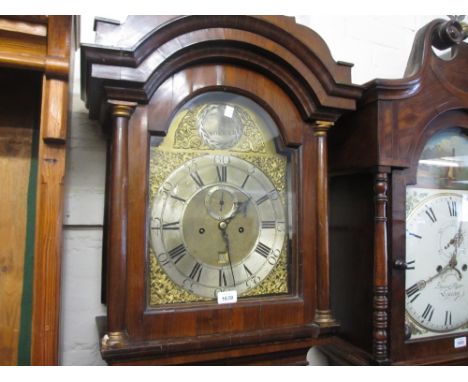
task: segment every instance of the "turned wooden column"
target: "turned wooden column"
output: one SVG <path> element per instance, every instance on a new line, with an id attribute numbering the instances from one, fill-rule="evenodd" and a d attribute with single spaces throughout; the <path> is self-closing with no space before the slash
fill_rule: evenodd
<path id="1" fill-rule="evenodd" d="M 387 341 L 388 319 L 387 308 L 388 310 L 388 268 L 387 264 L 388 260 L 387 241 L 387 219 L 386 212 L 388 197 L 387 198 L 388 178 L 386 173 L 380 172 L 376 174 L 374 183 L 375 205 L 374 254 L 374 285 L 373 308 L 373 356 L 377 363 L 386 363 L 388 360 L 388 348 Z"/>
<path id="2" fill-rule="evenodd" d="M 317 218 L 317 246 L 318 250 L 317 263 L 317 305 L 315 317 L 315 323 L 323 327 L 338 325 L 331 312 L 330 291 L 330 274 L 328 220 L 328 171 L 327 132 L 334 122 L 322 121 L 316 121 L 314 125 L 314 134 L 316 141 L 317 169 L 316 184 Z"/>
<path id="3" fill-rule="evenodd" d="M 125 341 L 126 333 L 126 321 L 125 317 L 126 307 L 127 236 L 128 194 L 128 131 L 129 121 L 136 104 L 118 101 L 110 101 L 111 106 L 112 132 L 110 152 L 111 162 L 109 181 L 109 202 L 107 254 L 107 270 L 108 274 L 107 285 L 107 336 L 103 341 L 103 345 L 110 346 L 117 346 Z"/>

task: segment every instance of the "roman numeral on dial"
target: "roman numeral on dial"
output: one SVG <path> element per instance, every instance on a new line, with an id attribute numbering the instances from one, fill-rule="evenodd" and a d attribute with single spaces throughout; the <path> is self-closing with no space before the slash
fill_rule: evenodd
<path id="1" fill-rule="evenodd" d="M 203 187 L 204 185 L 204 183 L 199 174 L 197 171 L 193 171 L 195 172 L 191 172 L 190 175 L 193 180 L 199 187 Z"/>
<path id="2" fill-rule="evenodd" d="M 432 208 L 429 207 L 425 212 L 429 218 L 434 224 L 437 220 L 436 216 L 433 211 Z"/>
<path id="3" fill-rule="evenodd" d="M 200 263 L 196 263 L 193 268 L 189 276 L 192 280 L 199 282 L 203 268 L 201 264 Z"/>
<path id="4" fill-rule="evenodd" d="M 186 253 L 186 249 L 183 244 L 181 244 L 179 245 L 168 252 L 171 259 L 173 260 L 174 264 L 176 264 L 184 257 Z"/>
<path id="5" fill-rule="evenodd" d="M 224 269 L 220 269 L 219 272 L 219 286 L 222 287 L 227 286 L 227 282 L 226 275 L 223 270 Z"/>
<path id="6" fill-rule="evenodd" d="M 266 201 L 267 199 L 268 201 L 269 196 L 270 195 L 266 194 L 263 196 L 258 199 L 257 198 L 256 204 L 259 205 Z"/>
<path id="7" fill-rule="evenodd" d="M 451 217 L 455 217 L 458 216 L 457 213 L 457 206 L 455 201 L 451 200 L 450 200 L 448 201 L 447 201 L 449 212 L 449 213 Z"/>
<path id="8" fill-rule="evenodd" d="M 183 203 L 187 202 L 186 201 L 186 200 L 176 195 L 172 194 L 171 193 L 170 197 Z"/>
<path id="9" fill-rule="evenodd" d="M 249 173 L 248 176 L 247 174 L 241 186 L 241 188 L 244 188 L 247 182 L 250 177 Z"/>
<path id="10" fill-rule="evenodd" d="M 431 304 L 428 304 L 425 309 L 422 315 L 422 317 L 428 321 L 431 321 L 434 311 L 434 309 Z"/>
<path id="11" fill-rule="evenodd" d="M 408 298 L 414 297 L 409 301 L 413 302 L 420 294 L 416 294 L 420 291 L 420 287 L 418 283 L 415 284 L 406 290 L 406 294 Z"/>
<path id="12" fill-rule="evenodd" d="M 162 227 L 163 230 L 178 230 L 180 229 L 179 225 L 179 221 L 175 221 L 177 222 L 167 223 L 163 224 Z"/>
<path id="13" fill-rule="evenodd" d="M 217 174 L 219 182 L 226 182 L 227 180 L 227 166 L 222 165 L 218 165 L 217 167 L 216 165 Z"/>
<path id="14" fill-rule="evenodd" d="M 248 267 L 244 264 L 243 266 L 245 271 L 248 275 L 250 278 L 253 274 Z"/>
<path id="15" fill-rule="evenodd" d="M 273 190 L 272 190 L 258 199 L 256 200 L 256 204 L 259 205 L 261 204 L 270 198 L 275 199 L 279 198 L 278 197 L 278 194 L 274 188 Z"/>
<path id="16" fill-rule="evenodd" d="M 276 221 L 262 221 L 262 229 L 275 229 L 276 227 Z"/>
<path id="17" fill-rule="evenodd" d="M 445 326 L 452 325 L 452 313 L 450 311 L 446 311 L 445 320 Z"/>
<path id="18" fill-rule="evenodd" d="M 255 250 L 255 252 L 259 253 L 262 256 L 266 258 L 268 257 L 271 251 L 271 248 L 261 242 L 259 242 Z"/>

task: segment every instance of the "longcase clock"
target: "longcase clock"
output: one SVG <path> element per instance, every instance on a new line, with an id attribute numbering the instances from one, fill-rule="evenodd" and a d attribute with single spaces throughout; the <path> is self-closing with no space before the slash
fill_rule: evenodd
<path id="1" fill-rule="evenodd" d="M 353 110 L 362 90 L 350 84 L 350 64 L 334 62 L 326 45 L 318 35 L 287 17 L 209 16 L 154 17 L 129 17 L 122 25 L 99 19 L 96 24 L 98 45 L 82 45 L 83 94 L 92 118 L 99 118 L 109 138 L 104 257 L 104 296 L 107 306 L 107 317 L 99 319 L 102 357 L 110 364 L 304 364 L 308 347 L 327 341 L 339 326 L 330 308 L 327 208 L 327 133 L 343 110 Z"/>
<path id="2" fill-rule="evenodd" d="M 342 340 L 322 348 L 333 362 L 348 364 L 396 364 L 411 365 L 468 364 L 468 217 L 467 212 L 468 156 L 468 46 L 463 40 L 467 35 L 458 19 L 453 18 L 448 21 L 434 20 L 417 32 L 404 79 L 398 80 L 375 80 L 367 84 L 357 111 L 344 117 L 330 136 L 330 223 L 332 278 L 332 306 L 342 324 Z M 438 54 L 438 49 L 448 49 L 446 53 Z"/>

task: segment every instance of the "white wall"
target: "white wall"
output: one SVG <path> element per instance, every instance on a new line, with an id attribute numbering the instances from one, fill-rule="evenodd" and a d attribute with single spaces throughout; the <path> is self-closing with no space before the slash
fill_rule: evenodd
<path id="1" fill-rule="evenodd" d="M 94 317 L 105 314 L 105 308 L 100 302 L 102 232 L 105 174 L 105 140 L 96 122 L 88 120 L 87 111 L 79 97 L 79 62 L 80 50 L 76 55 L 73 107 L 72 110 L 65 194 L 64 236 L 62 275 L 61 360 L 62 365 L 104 365 L 99 353 L 99 340 Z M 354 83 L 361 84 L 375 78 L 398 78 L 403 75 L 415 33 L 421 27 L 437 16 L 296 16 L 297 21 L 312 28 L 321 35 L 328 45 L 335 60 L 355 63 L 352 71 Z M 85 16 L 82 19 L 82 42 L 94 43 L 94 35 L 92 31 L 93 17 Z M 312 351 L 308 354 L 312 364 L 324 364 L 324 359 Z"/>

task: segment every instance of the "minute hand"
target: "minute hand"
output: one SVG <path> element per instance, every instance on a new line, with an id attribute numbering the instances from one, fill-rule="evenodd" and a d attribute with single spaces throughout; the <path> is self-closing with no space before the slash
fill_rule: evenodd
<path id="1" fill-rule="evenodd" d="M 228 235 L 227 232 L 227 223 L 225 222 L 221 222 L 225 224 L 220 224 L 220 228 L 223 240 L 225 242 L 226 250 L 228 257 L 230 267 L 232 276 L 233 278 L 233 285 L 235 288 L 236 284 L 236 283 L 232 265 L 231 254 Z"/>

